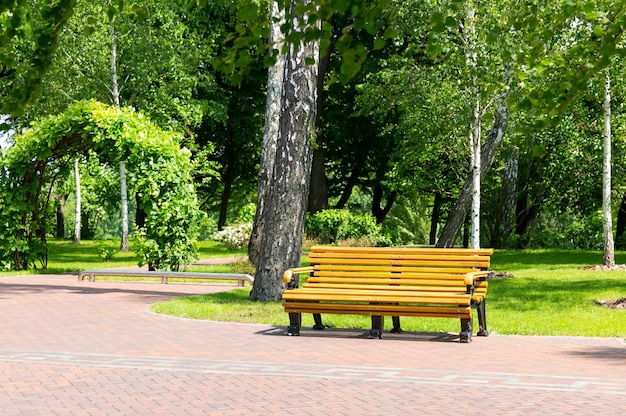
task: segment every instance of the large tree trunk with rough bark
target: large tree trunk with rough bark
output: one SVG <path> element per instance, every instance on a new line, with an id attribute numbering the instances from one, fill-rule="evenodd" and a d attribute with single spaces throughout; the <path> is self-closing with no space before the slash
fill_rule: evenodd
<path id="1" fill-rule="evenodd" d="M 438 247 L 452 247 L 470 210 L 472 202 L 473 175 L 470 173 L 450 214 L 439 239 L 436 245 Z M 484 178 L 493 161 L 502 142 L 508 124 L 509 114 L 506 102 L 508 95 L 508 90 L 500 96 L 497 110 L 492 128 L 481 150 L 481 162 L 480 176 L 481 180 Z"/>
<path id="2" fill-rule="evenodd" d="M 284 54 L 279 53 L 275 64 L 268 69 L 268 75 L 266 99 L 266 110 L 264 132 L 261 150 L 260 166 L 258 174 L 258 192 L 255 219 L 252 232 L 248 246 L 248 256 L 250 261 L 256 265 L 259 257 L 260 243 L 265 227 L 266 212 L 265 207 L 266 194 L 274 167 L 274 162 L 276 154 L 276 144 L 279 128 L 285 59 Z M 280 10 L 276 1 L 271 1 L 270 6 L 270 15 L 274 18 L 270 20 L 270 42 L 276 44 L 276 49 L 280 50 L 282 35 L 280 27 L 284 20 L 284 11 Z"/>
<path id="3" fill-rule="evenodd" d="M 312 160 L 312 147 L 317 104 L 317 79 L 319 60 L 319 44 L 310 42 L 302 45 L 292 45 L 286 56 L 279 124 L 273 170 L 264 194 L 263 229 L 261 235 L 254 283 L 250 296 L 252 300 L 268 301 L 280 299 L 284 288 L 281 275 L 287 268 L 300 266 L 305 217 L 307 207 Z M 291 7 L 309 0 L 291 0 Z M 315 64 L 307 65 L 306 58 L 314 60 Z"/>

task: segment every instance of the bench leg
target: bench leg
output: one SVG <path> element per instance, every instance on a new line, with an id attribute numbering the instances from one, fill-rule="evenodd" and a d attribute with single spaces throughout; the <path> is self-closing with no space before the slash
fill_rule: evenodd
<path id="1" fill-rule="evenodd" d="M 299 336 L 300 334 L 301 318 L 301 313 L 294 312 L 290 312 L 289 314 L 290 324 L 288 328 L 288 330 L 287 335 L 292 336 Z"/>
<path id="2" fill-rule="evenodd" d="M 401 333 L 404 331 L 401 329 L 400 322 L 400 317 L 398 316 L 392 316 L 393 327 L 390 332 L 393 333 Z"/>
<path id="3" fill-rule="evenodd" d="M 467 343 L 471 342 L 472 332 L 472 320 L 471 318 L 467 319 L 462 317 L 461 321 L 461 325 L 460 342 L 463 343 Z"/>
<path id="4" fill-rule="evenodd" d="M 477 313 L 478 317 L 479 329 L 477 333 L 477 336 L 485 336 L 485 337 L 489 335 L 487 329 L 486 320 L 486 316 L 485 301 L 484 299 L 478 304 L 477 305 Z"/>
<path id="5" fill-rule="evenodd" d="M 314 330 L 322 330 L 326 328 L 325 325 L 323 325 L 321 317 L 321 314 L 313 314 L 314 321 L 315 323 L 313 327 Z"/>
<path id="6" fill-rule="evenodd" d="M 384 317 L 382 316 L 371 316 L 372 328 L 369 333 L 368 339 L 382 339 L 383 326 L 384 322 Z"/>

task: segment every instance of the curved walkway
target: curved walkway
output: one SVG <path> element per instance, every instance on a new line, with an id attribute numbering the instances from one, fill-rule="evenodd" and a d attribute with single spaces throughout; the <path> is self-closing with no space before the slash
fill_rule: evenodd
<path id="1" fill-rule="evenodd" d="M 305 330 L 302 337 L 286 337 L 285 328 L 176 319 L 147 313 L 150 303 L 184 295 L 222 291 L 235 286 L 219 285 L 76 281 L 76 276 L 0 277 L 0 415 L 447 415 L 598 415 L 621 414 L 626 411 L 626 344 L 620 339 L 598 338 L 497 336 L 475 338 L 471 344 L 458 344 L 452 334 L 414 334 L 388 335 L 382 340 L 364 340 L 364 331 L 329 330 L 319 333 Z"/>

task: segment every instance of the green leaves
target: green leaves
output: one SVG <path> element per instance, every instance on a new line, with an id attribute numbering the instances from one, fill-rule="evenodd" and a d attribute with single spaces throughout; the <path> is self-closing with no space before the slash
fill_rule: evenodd
<path id="1" fill-rule="evenodd" d="M 180 136 L 174 133 L 161 130 L 146 117 L 130 109 L 118 109 L 93 101 L 78 103 L 62 114 L 40 120 L 29 130 L 17 137 L 15 145 L 8 150 L 3 161 L 11 175 L 0 175 L 0 195 L 6 189 L 17 190 L 15 204 L 11 203 L 12 199 L 4 199 L 7 206 L 5 211 L 18 218 L 15 222 L 28 225 L 27 229 L 9 228 L 6 232 L 14 236 L 15 241 L 29 241 L 22 253 L 26 254 L 37 247 L 30 245 L 40 237 L 35 233 L 45 229 L 46 221 L 47 203 L 39 199 L 43 186 L 53 186 L 53 181 L 70 172 L 65 166 L 79 155 L 86 155 L 93 151 L 101 163 L 116 165 L 122 160 L 127 160 L 129 191 L 140 193 L 141 207 L 148 215 L 142 237 L 142 248 L 139 252 L 143 263 L 174 270 L 181 264 L 190 260 L 194 252 L 193 244 L 198 235 L 203 219 L 196 200 L 189 152 L 179 147 Z M 14 240 L 11 246 L 0 246 L 0 256 L 8 253 L 14 257 L 0 257 L 0 262 L 12 258 L 19 258 L 21 254 L 15 255 Z M 28 264 L 14 264 L 20 269 Z"/>

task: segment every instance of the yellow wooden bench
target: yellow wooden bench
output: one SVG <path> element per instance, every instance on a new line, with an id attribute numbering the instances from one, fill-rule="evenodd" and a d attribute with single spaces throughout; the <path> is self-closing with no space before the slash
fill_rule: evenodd
<path id="1" fill-rule="evenodd" d="M 324 329 L 321 319 L 321 313 L 371 315 L 372 324 L 369 338 L 382 338 L 383 316 L 393 316 L 393 332 L 401 332 L 399 316 L 406 316 L 459 318 L 461 323 L 460 342 L 470 342 L 472 334 L 472 308 L 477 309 L 479 328 L 477 336 L 488 336 L 485 309 L 485 300 L 488 284 L 486 280 L 493 249 L 450 249 L 397 247 L 392 248 L 358 247 L 313 247 L 309 254 L 309 266 L 289 269 L 284 272 L 283 279 L 287 286 L 282 297 L 282 303 L 290 319 L 288 335 L 300 335 L 301 313 L 312 313 L 315 321 L 314 329 Z M 298 287 L 299 275 L 303 273 L 308 274 L 302 287 Z"/>

